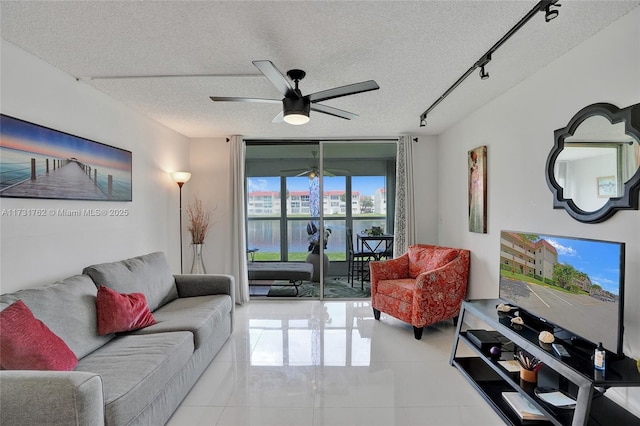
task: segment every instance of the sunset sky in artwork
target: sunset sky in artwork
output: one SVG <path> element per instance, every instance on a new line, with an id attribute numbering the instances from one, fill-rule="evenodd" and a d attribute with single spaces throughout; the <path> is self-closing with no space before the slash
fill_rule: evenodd
<path id="1" fill-rule="evenodd" d="M 131 152 L 112 147 L 57 131 L 39 126 L 10 117 L 2 115 L 0 129 L 0 147 L 13 149 L 62 159 L 75 158 L 79 161 L 97 167 L 104 167 L 131 172 Z"/>

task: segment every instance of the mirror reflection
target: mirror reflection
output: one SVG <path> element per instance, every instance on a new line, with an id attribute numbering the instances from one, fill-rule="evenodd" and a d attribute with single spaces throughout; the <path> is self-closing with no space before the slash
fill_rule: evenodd
<path id="1" fill-rule="evenodd" d="M 556 160 L 553 173 L 558 185 L 563 188 L 564 199 L 572 199 L 578 208 L 586 212 L 593 212 L 603 207 L 610 199 L 623 196 L 624 183 L 633 177 L 640 166 L 640 140 L 626 133 L 624 122 L 613 124 L 605 116 L 595 115 L 584 120 L 577 128 L 573 135 L 565 138 L 564 146 Z"/>

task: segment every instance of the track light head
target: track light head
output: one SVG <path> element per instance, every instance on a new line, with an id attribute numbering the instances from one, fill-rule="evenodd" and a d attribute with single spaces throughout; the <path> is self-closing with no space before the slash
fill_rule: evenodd
<path id="1" fill-rule="evenodd" d="M 561 7 L 561 4 L 557 3 L 549 3 L 545 8 L 545 22 L 549 22 L 554 19 L 559 15 L 559 11 L 552 7 Z"/>
<path id="2" fill-rule="evenodd" d="M 491 76 L 485 71 L 485 67 L 483 64 L 480 69 L 480 70 L 479 74 L 481 79 L 484 80 L 488 79 Z"/>

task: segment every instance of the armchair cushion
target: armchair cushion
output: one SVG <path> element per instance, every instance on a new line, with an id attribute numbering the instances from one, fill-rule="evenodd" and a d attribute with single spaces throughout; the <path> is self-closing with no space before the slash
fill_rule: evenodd
<path id="1" fill-rule="evenodd" d="M 413 245 L 408 248 L 409 262 L 409 277 L 415 279 L 420 273 L 433 270 L 448 263 L 458 255 L 458 250 L 454 249 L 437 247 L 430 245 Z"/>

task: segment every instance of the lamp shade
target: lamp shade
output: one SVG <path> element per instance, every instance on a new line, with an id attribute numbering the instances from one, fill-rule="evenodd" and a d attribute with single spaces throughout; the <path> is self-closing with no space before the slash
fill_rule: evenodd
<path id="1" fill-rule="evenodd" d="M 175 182 L 179 184 L 183 184 L 189 181 L 191 176 L 191 172 L 174 172 L 172 173 L 171 174 L 172 178 Z"/>
<path id="2" fill-rule="evenodd" d="M 283 100 L 283 109 L 284 121 L 293 125 L 301 125 L 309 122 L 310 102 L 308 98 L 285 98 Z"/>

